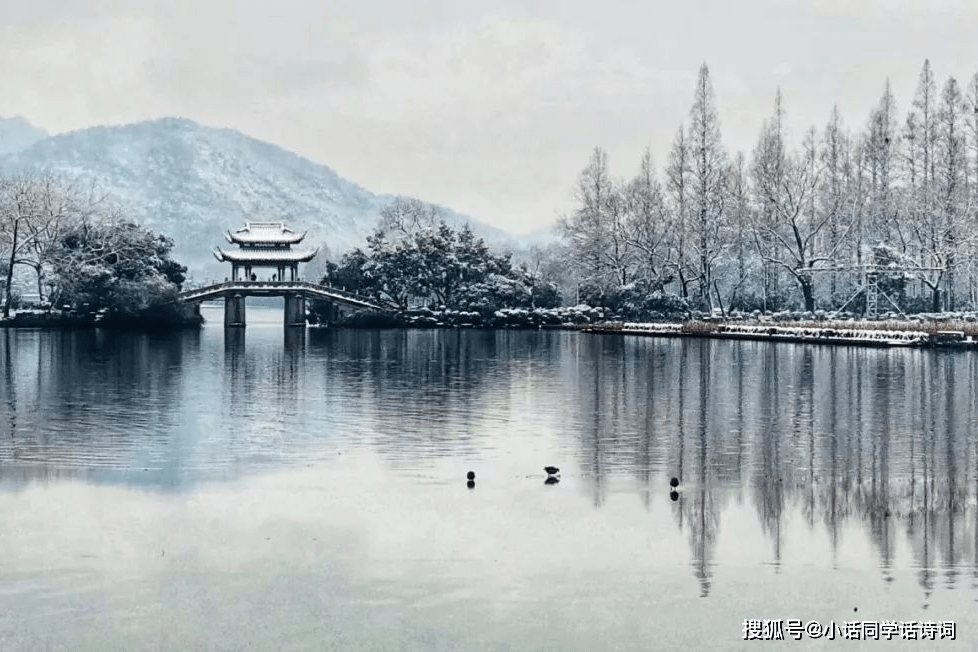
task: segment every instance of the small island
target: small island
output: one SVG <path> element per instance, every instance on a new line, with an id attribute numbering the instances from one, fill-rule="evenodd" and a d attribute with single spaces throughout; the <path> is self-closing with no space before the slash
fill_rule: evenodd
<path id="1" fill-rule="evenodd" d="M 0 272 L 2 315 L 0 326 L 103 327 L 147 329 L 167 329 L 198 326 L 203 322 L 195 309 L 176 300 L 188 268 L 171 259 L 173 240 L 133 222 L 109 197 L 84 193 L 71 183 L 51 175 L 0 177 Z M 32 298 L 16 291 L 17 280 L 31 283 L 36 290 Z"/>

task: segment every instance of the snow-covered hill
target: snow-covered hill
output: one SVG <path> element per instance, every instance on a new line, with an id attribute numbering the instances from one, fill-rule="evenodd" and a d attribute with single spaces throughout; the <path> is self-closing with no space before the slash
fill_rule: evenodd
<path id="1" fill-rule="evenodd" d="M 53 171 L 74 178 L 93 179 L 122 203 L 134 219 L 176 240 L 175 256 L 190 267 L 197 278 L 220 278 L 226 271 L 209 253 L 214 245 L 224 245 L 223 230 L 240 226 L 245 221 L 284 221 L 294 228 L 310 231 L 306 243 L 325 246 L 335 256 L 354 246 L 364 246 L 364 239 L 377 223 L 379 210 L 393 198 L 374 194 L 336 174 L 333 170 L 271 144 L 255 140 L 233 130 L 204 127 L 188 119 L 168 118 L 120 126 L 96 127 L 46 138 L 0 158 L 0 168 L 6 171 Z M 452 222 L 470 221 L 474 231 L 492 243 L 508 247 L 518 243 L 508 234 L 445 210 L 446 218 Z"/>
<path id="2" fill-rule="evenodd" d="M 35 127 L 22 117 L 14 117 L 12 118 L 0 118 L 0 156 L 16 153 L 30 147 L 37 142 L 49 136 L 44 130 Z"/>

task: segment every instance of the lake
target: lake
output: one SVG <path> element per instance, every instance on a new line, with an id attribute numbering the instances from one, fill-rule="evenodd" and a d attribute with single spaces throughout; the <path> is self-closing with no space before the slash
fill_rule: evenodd
<path id="1" fill-rule="evenodd" d="M 940 649 L 971 649 L 978 637 L 978 452 L 978 353 L 858 348 L 698 339 L 643 338 L 550 331 L 284 330 L 280 310 L 249 307 L 247 329 L 224 332 L 220 308 L 203 308 L 209 323 L 199 332 L 153 335 L 88 331 L 0 330 L 0 650 L 587 650 L 752 649 L 765 644 L 750 639 L 801 634 L 809 649 L 859 649 L 842 634 L 878 635 L 880 649 L 921 649 L 943 634 Z M 545 465 L 560 466 L 559 482 L 548 481 Z"/>

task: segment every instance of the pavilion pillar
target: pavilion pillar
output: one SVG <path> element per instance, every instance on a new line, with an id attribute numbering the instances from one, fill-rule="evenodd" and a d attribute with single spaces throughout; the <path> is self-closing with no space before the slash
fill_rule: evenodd
<path id="1" fill-rule="evenodd" d="M 284 301 L 284 320 L 285 326 L 299 326 L 304 327 L 306 324 L 305 300 L 302 294 L 286 294 Z"/>
<path id="2" fill-rule="evenodd" d="M 245 316 L 245 305 L 246 297 L 240 294 L 225 296 L 225 307 L 224 324 L 225 328 L 232 327 L 243 327 L 246 325 Z"/>

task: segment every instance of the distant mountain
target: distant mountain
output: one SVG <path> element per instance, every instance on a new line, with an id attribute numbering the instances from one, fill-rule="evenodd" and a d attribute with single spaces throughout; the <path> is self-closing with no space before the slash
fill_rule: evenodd
<path id="1" fill-rule="evenodd" d="M 11 118 L 0 118 L 0 157 L 27 149 L 36 143 L 48 137 L 47 133 L 43 130 L 35 127 L 22 117 L 15 117 Z"/>
<path id="2" fill-rule="evenodd" d="M 243 225 L 244 221 L 284 221 L 294 228 L 310 231 L 304 244 L 325 245 L 333 256 L 364 243 L 365 236 L 376 226 L 380 209 L 393 199 L 387 195 L 376 195 L 343 178 L 327 166 L 317 164 L 274 145 L 255 140 L 233 130 L 204 127 L 188 119 L 168 118 L 120 126 L 96 127 L 40 139 L 30 145 L 0 157 L 0 170 L 50 171 L 97 181 L 99 187 L 119 199 L 135 220 L 174 239 L 176 256 L 199 278 L 221 278 L 228 272 L 209 253 L 215 245 L 226 245 L 222 231 Z M 518 240 L 503 232 L 445 209 L 446 220 L 455 223 L 470 222 L 474 231 L 496 246 L 518 246 Z"/>

